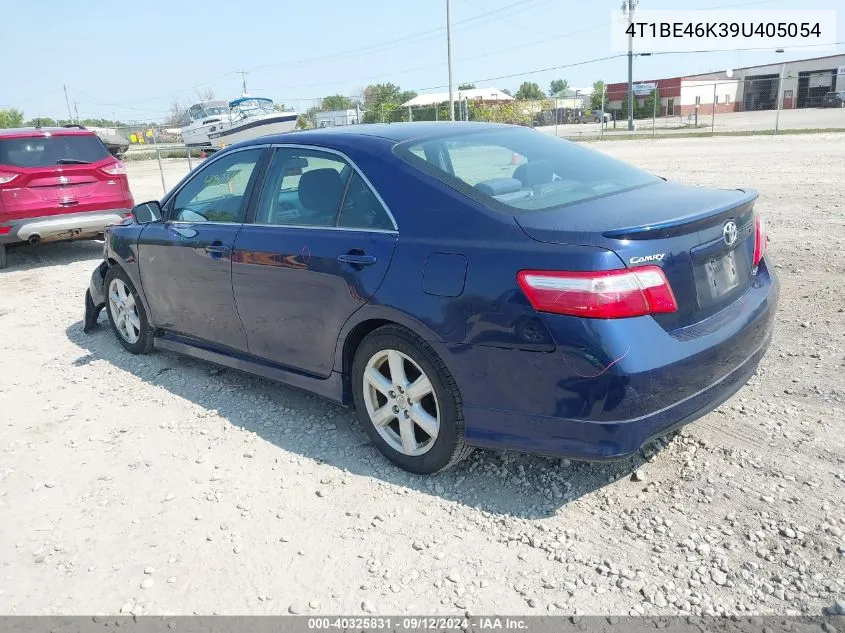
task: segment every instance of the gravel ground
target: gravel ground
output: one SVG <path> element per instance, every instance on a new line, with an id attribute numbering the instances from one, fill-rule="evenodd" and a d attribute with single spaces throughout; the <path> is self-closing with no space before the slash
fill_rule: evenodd
<path id="1" fill-rule="evenodd" d="M 673 437 L 648 449 L 643 459 L 596 465 L 480 450 L 454 470 L 431 478 L 414 477 L 388 465 L 370 443 L 350 412 L 275 384 L 168 353 L 137 357 L 125 353 L 105 325 L 88 337 L 81 332 L 83 293 L 103 247 L 97 242 L 27 247 L 10 253 L 10 266 L 0 277 L 0 614 L 169 613 L 390 613 L 813 614 L 845 604 L 845 380 L 845 179 L 845 144 L 839 135 L 607 142 L 599 148 L 673 179 L 707 185 L 756 187 L 769 225 L 770 253 L 782 279 L 781 306 L 774 341 L 756 376 L 729 402 Z M 161 185 L 155 163 L 131 163 L 129 176 L 138 201 L 160 195 Z M 185 172 L 184 161 L 168 161 L 168 187 Z"/>

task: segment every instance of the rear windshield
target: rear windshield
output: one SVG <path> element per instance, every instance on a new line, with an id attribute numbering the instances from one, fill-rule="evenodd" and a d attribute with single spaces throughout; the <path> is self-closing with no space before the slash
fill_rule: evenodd
<path id="1" fill-rule="evenodd" d="M 94 135 L 58 135 L 60 136 L 0 139 L 0 165 L 5 165 L 17 167 L 45 167 L 64 163 L 68 164 L 77 163 L 91 163 L 99 161 L 109 156 L 108 150 L 99 138 Z"/>
<path id="2" fill-rule="evenodd" d="M 592 149 L 526 128 L 487 130 L 406 142 L 397 146 L 396 152 L 410 164 L 494 209 L 512 214 L 549 209 L 627 190 L 660 181 L 657 177 Z"/>

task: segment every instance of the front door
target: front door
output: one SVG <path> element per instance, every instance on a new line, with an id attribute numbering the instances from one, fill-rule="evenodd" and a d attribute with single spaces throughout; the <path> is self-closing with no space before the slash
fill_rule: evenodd
<path id="1" fill-rule="evenodd" d="M 339 332 L 346 320 L 374 294 L 384 277 L 390 262 L 397 236 L 393 220 L 371 188 L 342 156 L 317 150 L 281 147 L 277 150 L 270 165 L 254 220 L 244 225 L 235 242 L 232 260 L 232 281 L 237 309 L 246 332 L 250 353 L 266 360 L 321 377 L 331 374 Z"/>
<path id="2" fill-rule="evenodd" d="M 141 235 L 138 248 L 141 279 L 155 325 L 162 328 L 238 350 L 247 350 L 246 338 L 235 308 L 231 282 L 231 251 L 237 234 L 241 227 L 263 149 L 252 148 L 226 154 L 201 167 L 165 205 L 166 221 L 147 225 Z"/>

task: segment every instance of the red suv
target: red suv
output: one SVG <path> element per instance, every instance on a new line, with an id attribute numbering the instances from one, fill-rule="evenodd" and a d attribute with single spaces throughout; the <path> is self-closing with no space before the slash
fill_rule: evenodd
<path id="1" fill-rule="evenodd" d="M 134 203 L 129 187 L 124 164 L 112 156 L 97 134 L 83 128 L 20 128 L 0 130 L 0 268 L 6 267 L 6 245 L 12 243 L 99 238 L 107 225 L 118 223 L 128 216 Z"/>

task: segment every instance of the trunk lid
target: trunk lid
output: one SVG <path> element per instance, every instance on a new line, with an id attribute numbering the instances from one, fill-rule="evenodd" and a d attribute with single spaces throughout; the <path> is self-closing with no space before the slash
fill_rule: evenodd
<path id="1" fill-rule="evenodd" d="M 670 283 L 678 304 L 678 312 L 653 316 L 667 331 L 681 328 L 702 320 L 724 308 L 744 293 L 750 284 L 755 232 L 753 206 L 758 194 L 753 191 L 707 189 L 663 182 L 547 211 L 527 212 L 516 216 L 516 220 L 526 234 L 533 239 L 543 242 L 597 246 L 614 251 L 629 269 L 644 265 L 660 265 Z"/>

